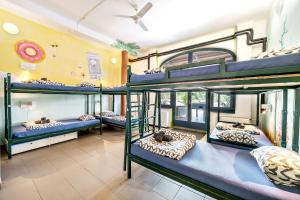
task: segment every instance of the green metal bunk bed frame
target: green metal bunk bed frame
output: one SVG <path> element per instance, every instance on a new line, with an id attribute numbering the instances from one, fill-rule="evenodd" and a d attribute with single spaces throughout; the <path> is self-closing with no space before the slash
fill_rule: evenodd
<path id="1" fill-rule="evenodd" d="M 150 132 L 144 132 L 142 128 L 138 138 L 132 137 L 131 122 L 131 109 L 130 104 L 131 100 L 130 96 L 132 92 L 138 91 L 152 91 L 158 94 L 165 89 L 195 88 L 201 91 L 206 91 L 206 132 L 210 133 L 210 112 L 211 96 L 212 92 L 219 92 L 254 93 L 258 93 L 271 90 L 283 90 L 282 130 L 282 138 L 281 145 L 286 148 L 287 106 L 287 89 L 295 89 L 295 97 L 294 128 L 293 144 L 292 147 L 294 151 L 299 151 L 299 142 L 300 90 L 300 66 L 284 66 L 273 69 L 246 70 L 238 72 L 227 72 L 224 58 L 216 60 L 190 64 L 174 67 L 170 67 L 166 69 L 164 79 L 160 80 L 135 83 L 130 83 L 130 77 L 132 74 L 130 65 L 128 68 L 129 81 L 127 85 L 127 120 L 125 148 L 127 153 L 127 177 L 131 179 L 131 162 L 135 162 L 143 166 L 163 175 L 217 199 L 241 199 L 241 198 L 188 177 L 169 169 L 148 161 L 140 157 L 131 154 L 131 145 L 140 139 L 153 134 L 154 130 Z M 181 78 L 170 78 L 168 73 L 172 70 L 185 69 L 207 65 L 210 64 L 220 64 L 221 70 L 219 74 L 194 76 Z M 160 106 L 157 101 L 156 107 L 158 114 L 158 130 L 161 126 L 160 121 Z M 146 102 L 141 102 L 145 106 Z"/>
<path id="2" fill-rule="evenodd" d="M 86 95 L 86 112 L 89 113 L 89 95 L 101 95 L 100 91 L 93 91 L 59 90 L 49 89 L 19 88 L 21 87 L 15 88 L 11 87 L 11 75 L 9 72 L 4 79 L 4 99 L 5 121 L 5 136 L 7 140 L 7 144 L 8 158 L 11 159 L 12 155 L 11 148 L 12 150 L 12 145 L 19 144 L 36 140 L 60 135 L 77 131 L 84 130 L 95 127 L 100 125 L 100 123 L 95 125 L 91 125 L 78 128 L 69 129 L 60 131 L 57 131 L 45 134 L 13 139 L 12 134 L 12 115 L 11 111 L 12 93 L 30 93 L 35 94 L 33 93 L 46 94 L 55 94 L 78 95 Z"/>
<path id="3" fill-rule="evenodd" d="M 100 122 L 100 132 L 101 136 L 103 132 L 103 128 L 102 124 L 103 126 L 102 117 L 102 95 L 112 95 L 113 99 L 113 103 L 112 101 L 113 107 L 113 113 L 115 109 L 114 103 L 115 101 L 115 95 L 125 95 L 127 94 L 127 90 L 116 91 L 114 90 L 103 90 L 102 84 L 101 83 L 100 90 L 100 116 L 99 114 Z M 113 123 L 109 123 L 109 125 L 123 129 L 127 128 L 125 127 L 127 126 L 122 126 L 118 124 Z"/>

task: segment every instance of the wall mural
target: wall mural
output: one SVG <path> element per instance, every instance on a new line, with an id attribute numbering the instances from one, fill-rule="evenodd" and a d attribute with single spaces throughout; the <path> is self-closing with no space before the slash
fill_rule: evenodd
<path id="1" fill-rule="evenodd" d="M 16 48 L 16 52 L 19 56 L 19 57 L 25 61 L 32 63 L 35 63 L 43 61 L 45 57 L 45 52 L 43 48 L 36 43 L 31 41 L 19 41 L 18 43 L 17 41 L 15 48 Z"/>
<path id="2" fill-rule="evenodd" d="M 277 50 L 285 48 L 291 48 L 300 46 L 300 37 L 299 39 L 300 31 L 300 19 L 300 12 L 299 13 L 300 5 L 300 0 L 276 0 L 273 5 L 273 9 L 271 10 L 268 27 L 268 49 L 269 51 L 273 50 Z"/>

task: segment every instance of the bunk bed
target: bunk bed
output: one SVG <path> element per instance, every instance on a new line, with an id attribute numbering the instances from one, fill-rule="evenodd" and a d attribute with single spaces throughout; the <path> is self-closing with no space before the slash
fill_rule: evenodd
<path id="1" fill-rule="evenodd" d="M 103 116 L 102 107 L 101 105 L 101 109 L 99 115 L 96 115 L 96 118 L 100 119 L 101 122 L 100 127 L 100 134 L 102 134 L 102 125 L 104 124 L 109 126 L 116 127 L 123 129 L 125 129 L 126 125 L 126 117 L 124 120 L 124 117 L 118 115 L 110 116 Z M 101 102 L 102 104 L 102 95 L 111 95 L 113 99 L 112 101 L 113 107 L 112 112 L 116 111 L 115 110 L 115 95 L 125 95 L 127 94 L 127 90 L 126 86 L 113 87 L 109 88 L 102 88 L 102 85 L 100 88 L 100 92 Z"/>
<path id="2" fill-rule="evenodd" d="M 132 74 L 130 65 L 128 69 L 127 118 L 126 144 L 127 158 L 127 176 L 131 179 L 131 162 L 134 162 L 217 199 L 300 199 L 300 188 L 294 187 L 278 186 L 269 181 L 260 169 L 254 159 L 250 156 L 249 151 L 238 147 L 233 148 L 229 146 L 224 146 L 223 143 L 213 143 L 210 135 L 211 131 L 210 124 L 211 94 L 214 92 L 227 92 L 240 94 L 245 93 L 260 93 L 273 90 L 283 90 L 283 105 L 281 134 L 281 146 L 286 148 L 287 112 L 287 89 L 295 89 L 295 111 L 297 114 L 300 110 L 299 106 L 300 94 L 299 88 L 300 84 L 300 53 L 296 54 L 286 55 L 276 57 L 236 62 L 226 62 L 225 59 L 219 59 L 166 68 L 164 73 L 138 75 Z M 147 131 L 140 129 L 139 137 L 133 137 L 131 128 L 129 125 L 131 121 L 130 93 L 139 90 L 156 92 L 158 95 L 161 91 L 172 90 L 180 91 L 181 90 L 192 89 L 206 92 L 206 130 L 208 137 L 206 142 L 197 141 L 194 147 L 179 161 L 155 154 L 138 146 L 138 141 L 144 138 L 151 136 L 156 130 Z M 294 135 L 292 139 L 292 146 L 294 151 L 298 152 L 299 148 L 299 115 L 295 115 L 294 119 Z M 160 116 L 160 106 L 158 103 L 156 107 L 159 116 Z M 159 118 L 158 119 L 158 130 L 161 127 Z"/>
<path id="3" fill-rule="evenodd" d="M 84 130 L 95 127 L 100 125 L 100 120 L 96 119 L 94 120 L 82 121 L 77 118 L 73 119 L 58 120 L 61 124 L 56 126 L 38 129 L 31 130 L 27 130 L 24 126 L 20 125 L 12 125 L 12 93 L 28 93 L 51 94 L 84 95 L 86 96 L 86 109 L 87 115 L 89 112 L 89 95 L 100 95 L 100 88 L 92 88 L 72 86 L 68 86 L 48 85 L 27 83 L 11 82 L 11 74 L 8 73 L 6 78 L 4 80 L 4 95 L 5 113 L 5 136 L 8 154 L 8 158 L 10 158 L 15 154 L 42 147 L 68 140 L 77 138 L 77 131 Z"/>
<path id="4" fill-rule="evenodd" d="M 273 144 L 263 131 L 258 127 L 260 121 L 259 117 L 260 109 L 260 94 L 264 91 L 253 91 L 241 90 L 243 91 L 225 92 L 215 91 L 214 94 L 216 94 L 218 98 L 217 109 L 217 124 L 220 122 L 227 125 L 234 125 L 236 122 L 225 120 L 221 120 L 220 109 L 221 111 L 220 99 L 220 95 L 223 94 L 232 94 L 236 96 L 239 95 L 256 95 L 256 115 L 255 124 L 247 123 L 243 123 L 243 125 L 249 127 L 253 130 L 255 130 L 256 134 L 252 134 L 252 135 L 257 143 L 254 145 L 241 144 L 228 141 L 219 140 L 218 135 L 223 130 L 220 130 L 216 127 L 210 132 L 207 133 L 207 141 L 217 144 L 225 145 L 238 148 L 251 150 L 251 149 L 264 146 L 272 146 Z M 240 129 L 243 130 L 245 129 Z"/>

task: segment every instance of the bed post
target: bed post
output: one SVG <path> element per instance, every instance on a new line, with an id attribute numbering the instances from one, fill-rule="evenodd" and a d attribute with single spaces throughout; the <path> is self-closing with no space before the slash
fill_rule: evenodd
<path id="1" fill-rule="evenodd" d="M 155 102 L 153 114 L 153 122 L 152 126 L 153 124 L 153 129 L 152 133 L 154 134 L 155 132 L 156 122 L 156 118 L 158 106 L 158 92 L 155 92 Z"/>
<path id="2" fill-rule="evenodd" d="M 282 147 L 286 147 L 286 140 L 287 118 L 287 105 L 288 95 L 288 91 L 287 89 L 283 89 L 283 101 L 282 105 L 283 103 L 282 116 L 282 123 L 281 130 L 282 134 L 281 141 L 281 145 Z"/>
<path id="3" fill-rule="evenodd" d="M 146 95 L 144 90 L 142 93 L 142 116 L 141 123 L 142 121 L 141 128 L 140 137 L 143 137 L 145 128 L 145 117 L 146 113 L 144 112 L 146 112 L 146 108 L 144 107 L 146 107 L 145 103 L 146 105 L 146 97 L 145 97 Z"/>
<path id="4" fill-rule="evenodd" d="M 295 89 L 295 105 L 294 118 L 293 122 L 294 130 L 293 140 L 292 149 L 297 152 L 298 152 L 299 148 L 299 122 L 300 104 L 299 106 L 300 100 L 300 91 L 297 87 L 297 89 Z"/>
<path id="5" fill-rule="evenodd" d="M 12 155 L 12 133 L 11 129 L 12 124 L 11 119 L 11 75 L 9 72 L 7 75 L 5 90 L 6 96 L 6 106 L 5 104 L 6 110 L 6 114 L 7 134 L 7 138 L 8 144 L 7 142 L 8 159 L 11 159 Z"/>
<path id="6" fill-rule="evenodd" d="M 211 105 L 210 107 L 211 101 L 211 91 L 208 89 L 206 93 L 206 126 L 207 138 L 207 142 L 210 142 L 210 109 Z"/>
<path id="7" fill-rule="evenodd" d="M 257 128 L 259 126 L 259 122 L 260 118 L 259 120 L 260 112 L 260 94 L 258 91 L 257 95 L 257 99 L 256 110 L 256 124 Z"/>
<path id="8" fill-rule="evenodd" d="M 217 117 L 217 122 L 221 121 L 220 120 L 220 93 L 218 93 L 218 104 Z"/>
<path id="9" fill-rule="evenodd" d="M 130 157 L 131 145 L 131 93 L 129 88 L 128 86 L 127 97 L 127 110 L 126 131 L 127 139 L 125 140 L 127 145 L 127 150 L 125 152 L 127 156 L 124 158 L 127 158 L 127 167 L 128 165 L 127 172 L 127 178 L 130 179 L 131 177 L 131 161 Z M 126 159 L 125 160 L 126 162 Z"/>
<path id="10" fill-rule="evenodd" d="M 100 111 L 99 115 L 100 123 L 100 134 L 101 136 L 103 132 L 102 127 L 103 129 L 102 124 L 102 84 L 100 84 L 100 96 L 99 94 L 100 98 L 99 102 L 100 104 Z"/>
<path id="11" fill-rule="evenodd" d="M 115 105 L 114 107 L 115 100 L 115 96 L 116 95 L 112 94 L 112 99 L 113 97 L 112 102 L 112 111 L 115 112 Z"/>
<path id="12" fill-rule="evenodd" d="M 89 96 L 87 93 L 86 98 L 86 114 L 89 114 Z"/>
<path id="13" fill-rule="evenodd" d="M 161 127 L 161 91 L 158 91 L 158 128 L 160 131 Z"/>

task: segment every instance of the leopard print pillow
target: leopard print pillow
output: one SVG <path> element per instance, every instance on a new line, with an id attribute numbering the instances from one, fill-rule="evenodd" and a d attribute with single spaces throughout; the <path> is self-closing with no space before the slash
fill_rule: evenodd
<path id="1" fill-rule="evenodd" d="M 274 50 L 267 52 L 263 52 L 253 57 L 253 59 L 257 59 L 268 58 L 279 56 L 291 54 L 298 53 L 300 53 L 300 47 L 296 47 L 294 48 L 286 48 L 278 50 Z"/>
<path id="2" fill-rule="evenodd" d="M 273 146 L 265 146 L 252 150 L 250 153 L 256 160 L 260 168 L 265 173 L 269 180 L 276 184 L 294 187 L 300 187 L 300 155 L 297 153 L 281 147 Z"/>
<path id="3" fill-rule="evenodd" d="M 172 136 L 173 140 L 169 142 L 164 141 L 160 142 L 156 141 L 153 136 L 146 137 L 142 139 L 140 139 L 137 143 L 140 147 L 144 149 L 160 155 L 168 157 L 172 159 L 179 160 L 184 156 L 186 152 L 192 148 L 195 144 L 196 140 L 196 136 L 194 135 L 180 132 L 167 129 L 161 129 L 166 133 L 164 134 Z"/>
<path id="4" fill-rule="evenodd" d="M 231 123 L 218 122 L 216 126 L 217 129 L 220 130 L 234 130 L 246 132 L 253 135 L 260 135 L 260 131 L 261 132 L 259 128 L 258 128 L 253 125 L 245 125 L 245 128 L 241 129 L 242 128 L 233 127 L 233 124 Z"/>
<path id="5" fill-rule="evenodd" d="M 104 117 L 112 117 L 117 115 L 113 112 L 111 111 L 104 111 L 100 114 Z"/>
<path id="6" fill-rule="evenodd" d="M 50 123 L 38 124 L 34 123 L 36 122 L 34 121 L 27 122 L 23 124 L 27 130 L 33 130 L 47 128 L 53 127 L 61 125 L 63 125 L 63 123 L 62 122 L 58 122 L 54 120 L 50 120 Z"/>
<path id="7" fill-rule="evenodd" d="M 85 114 L 81 116 L 80 115 L 79 120 L 84 121 L 95 120 L 95 117 L 93 115 Z"/>
<path id="8" fill-rule="evenodd" d="M 257 144 L 256 140 L 255 140 L 254 136 L 248 133 L 243 131 L 233 130 L 226 130 L 218 133 L 217 136 L 220 140 L 236 143 L 243 144 L 251 145 L 253 146 Z"/>

